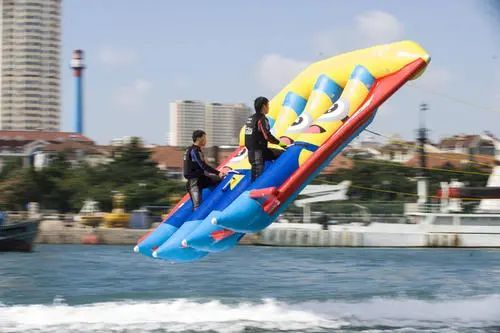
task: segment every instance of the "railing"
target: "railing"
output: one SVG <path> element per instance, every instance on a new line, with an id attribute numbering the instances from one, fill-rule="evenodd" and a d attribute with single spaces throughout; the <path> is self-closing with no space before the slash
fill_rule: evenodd
<path id="1" fill-rule="evenodd" d="M 443 215 L 444 214 L 454 215 L 461 214 L 488 215 L 486 214 L 499 214 L 495 212 L 480 211 L 476 210 L 479 202 L 461 202 L 461 210 L 442 209 L 442 206 L 439 204 L 429 204 L 407 203 L 404 207 L 405 211 L 405 215 L 418 214 L 426 214 L 430 213 Z"/>
<path id="2" fill-rule="evenodd" d="M 405 214 L 424 213 L 439 213 L 441 208 L 440 204 L 428 204 L 410 203 L 406 203 L 404 206 L 404 210 Z"/>
<path id="3" fill-rule="evenodd" d="M 28 212 L 26 211 L 7 211 L 3 212 L 6 213 L 8 221 L 9 220 L 15 221 L 20 220 L 27 219 L 28 217 Z"/>
<path id="4" fill-rule="evenodd" d="M 69 220 L 73 221 L 74 214 L 67 214 L 59 213 L 55 211 L 42 211 L 36 214 L 31 214 L 27 211 L 4 211 L 7 215 L 8 220 L 12 220 L 14 221 L 26 219 L 31 218 L 35 218 L 43 220 L 69 221 Z"/>
<path id="5" fill-rule="evenodd" d="M 326 215 L 326 223 L 331 224 L 339 224 L 360 223 L 367 224 L 375 222 L 386 223 L 408 223 L 407 218 L 401 214 L 367 214 L 369 215 L 353 213 L 330 213 Z M 277 220 L 278 223 L 303 223 L 303 215 L 295 213 L 283 213 Z M 319 224 L 325 223 L 325 217 L 323 216 L 324 212 L 313 212 L 310 223 Z"/>

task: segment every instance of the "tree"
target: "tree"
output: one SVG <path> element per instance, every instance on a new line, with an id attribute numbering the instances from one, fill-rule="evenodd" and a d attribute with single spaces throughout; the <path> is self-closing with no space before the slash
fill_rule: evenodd
<path id="1" fill-rule="evenodd" d="M 173 195 L 180 195 L 184 190 L 181 182 L 167 179 L 157 168 L 155 164 L 150 158 L 150 152 L 141 145 L 138 139 L 134 138 L 131 143 L 119 148 L 116 153 L 114 161 L 106 165 L 101 165 L 94 167 L 84 164 L 72 166 L 68 161 L 64 153 L 56 155 L 49 166 L 41 170 L 36 170 L 32 168 L 23 169 L 12 167 L 5 169 L 4 178 L 0 180 L 0 202 L 3 209 L 23 210 L 27 202 L 34 201 L 39 202 L 42 209 L 55 209 L 62 212 L 77 211 L 82 207 L 84 200 L 91 199 L 98 201 L 103 210 L 108 211 L 112 209 L 112 196 L 115 191 L 120 191 L 126 195 L 125 205 L 128 210 L 135 209 L 148 204 L 169 204 L 169 198 Z"/>

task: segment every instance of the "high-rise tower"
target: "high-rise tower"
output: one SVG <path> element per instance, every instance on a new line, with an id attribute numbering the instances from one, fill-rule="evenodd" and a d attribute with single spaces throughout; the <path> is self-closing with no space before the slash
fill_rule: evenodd
<path id="1" fill-rule="evenodd" d="M 75 116 L 75 126 L 74 130 L 76 133 L 83 134 L 83 71 L 85 67 L 83 60 L 83 50 L 74 50 L 71 61 L 71 67 L 73 70 L 73 75 L 75 78 L 75 85 L 76 89 L 75 91 L 76 95 Z"/>
<path id="2" fill-rule="evenodd" d="M 61 0 L 31 0 L 27 1 L 11 0 L 0 0 L 0 130 L 35 130 L 58 131 L 60 126 L 60 32 Z"/>

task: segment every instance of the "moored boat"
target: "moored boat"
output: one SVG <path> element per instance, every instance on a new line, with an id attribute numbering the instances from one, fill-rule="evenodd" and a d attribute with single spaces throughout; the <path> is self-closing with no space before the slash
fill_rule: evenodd
<path id="1" fill-rule="evenodd" d="M 0 251 L 18 251 L 29 252 L 33 250 L 33 243 L 37 234 L 40 221 L 35 219 L 15 220 L 10 221 L 4 218 L 0 220 Z"/>

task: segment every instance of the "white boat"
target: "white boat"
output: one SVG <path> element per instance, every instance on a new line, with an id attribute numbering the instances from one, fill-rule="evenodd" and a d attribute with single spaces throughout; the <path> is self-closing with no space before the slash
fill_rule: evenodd
<path id="1" fill-rule="evenodd" d="M 361 222 L 332 225 L 328 225 L 327 230 L 321 225 L 317 224 L 293 223 L 274 223 L 258 235 L 257 243 L 261 245 L 280 246 L 384 247 L 500 247 L 500 199 L 482 199 L 475 212 L 467 213 L 463 212 L 463 203 L 460 198 L 455 198 L 443 196 L 440 204 L 433 205 L 423 202 L 406 204 L 403 223 L 370 222 L 369 218 Z M 495 166 L 488 182 L 487 187 L 500 187 L 500 166 Z M 445 193 L 447 185 L 455 188 L 459 183 L 452 183 L 448 185 L 442 184 Z M 425 186 L 419 186 L 420 191 Z"/>

